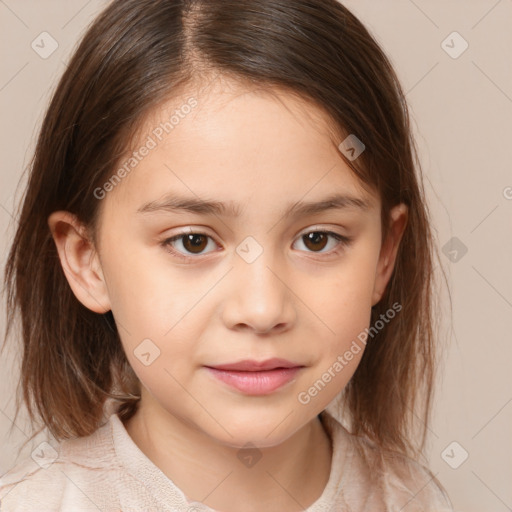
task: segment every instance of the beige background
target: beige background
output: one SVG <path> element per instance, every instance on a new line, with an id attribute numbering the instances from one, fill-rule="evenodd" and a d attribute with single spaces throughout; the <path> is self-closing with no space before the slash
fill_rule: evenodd
<path id="1" fill-rule="evenodd" d="M 407 95 L 426 177 L 427 190 L 440 248 L 455 236 L 467 247 L 467 253 L 455 263 L 442 253 L 443 265 L 449 274 L 453 303 L 452 320 L 447 306 L 442 320 L 444 341 L 447 345 L 443 379 L 439 384 L 429 446 L 430 467 L 446 487 L 457 511 L 500 512 L 512 509 L 512 382 L 510 364 L 512 357 L 512 51 L 512 0 L 348 0 L 344 2 L 370 29 L 393 60 Z M 43 111 L 71 50 L 86 26 L 106 3 L 102 1 L 0 0 L 0 13 L 2 65 L 0 72 L 1 137 L 0 239 L 3 270 L 9 241 L 13 232 L 12 213 L 19 197 L 15 189 L 28 163 Z M 13 413 L 13 391 L 17 375 L 15 354 L 6 354 L 0 361 L 0 475 L 15 463 L 15 453 L 29 432 L 22 416 L 9 439 L 7 435 Z M 58 43 L 58 48 L 48 59 L 42 59 L 30 46 L 43 30 L 49 32 Z M 442 42 L 456 30 L 470 46 L 462 55 L 454 59 L 443 50 Z M 456 470 L 447 465 L 459 462 L 464 450 L 470 455 Z M 448 38 L 452 53 L 460 48 L 461 40 Z M 31 452 L 28 446 L 21 456 Z"/>

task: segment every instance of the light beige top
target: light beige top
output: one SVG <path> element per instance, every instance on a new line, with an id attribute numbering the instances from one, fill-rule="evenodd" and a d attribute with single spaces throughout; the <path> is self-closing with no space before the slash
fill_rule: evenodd
<path id="1" fill-rule="evenodd" d="M 181 490 L 140 450 L 129 435 L 117 414 L 112 413 L 106 423 L 90 436 L 62 441 L 54 448 L 44 443 L 39 451 L 35 451 L 37 462 L 31 458 L 25 459 L 0 478 L 0 512 L 28 511 L 103 512 L 135 511 L 212 512 L 212 509 L 199 502 L 188 500 Z M 305 512 L 453 512 L 451 502 L 440 484 L 426 467 L 400 455 L 384 455 L 365 438 L 351 434 L 327 411 L 322 411 L 321 418 L 332 442 L 333 454 L 329 480 L 322 494 Z"/>

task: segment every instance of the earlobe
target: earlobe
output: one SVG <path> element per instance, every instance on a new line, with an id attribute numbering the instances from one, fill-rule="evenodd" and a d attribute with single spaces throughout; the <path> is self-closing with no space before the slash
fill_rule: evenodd
<path id="1" fill-rule="evenodd" d="M 111 309 L 108 293 L 98 255 L 84 225 L 79 221 L 75 215 L 65 211 L 55 211 L 48 218 L 48 224 L 57 249 L 61 265 L 68 282 L 74 294 L 81 303 L 89 309 L 98 313 L 105 313 Z"/>
<path id="2" fill-rule="evenodd" d="M 372 306 L 374 306 L 381 300 L 392 274 L 394 269 L 399 246 L 408 221 L 408 209 L 406 205 L 402 203 L 390 209 L 390 224 L 387 238 L 382 245 L 377 266 L 372 301 Z"/>

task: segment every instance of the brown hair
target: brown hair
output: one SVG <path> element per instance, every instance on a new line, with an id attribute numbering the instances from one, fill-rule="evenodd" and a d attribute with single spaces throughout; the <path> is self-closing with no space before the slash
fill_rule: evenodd
<path id="1" fill-rule="evenodd" d="M 6 340 L 18 310 L 20 314 L 23 344 L 20 386 L 33 424 L 37 413 L 56 439 L 89 435 L 102 423 L 106 400 L 119 401 L 118 413 L 124 421 L 135 413 L 140 395 L 140 383 L 126 359 L 112 313 L 97 314 L 84 307 L 73 294 L 62 269 L 46 219 L 54 210 L 69 210 L 90 228 L 94 242 L 100 202 L 92 192 L 107 180 L 153 108 L 203 77 L 217 74 L 262 87 L 284 89 L 316 105 L 332 119 L 333 141 L 337 146 L 348 134 L 355 134 L 367 147 L 357 160 L 344 159 L 365 186 L 378 191 L 382 200 L 382 229 L 385 238 L 391 207 L 402 202 L 409 208 L 408 222 L 399 248 L 395 269 L 381 301 L 372 310 L 372 325 L 396 302 L 403 308 L 387 326 L 370 339 L 359 366 L 341 396 L 353 433 L 366 435 L 382 447 L 415 456 L 423 451 L 430 417 L 434 378 L 436 369 L 433 316 L 433 244 L 420 169 L 404 94 L 389 60 L 361 22 L 336 0 L 114 0 L 96 19 L 83 37 L 54 93 L 40 131 L 14 239 L 5 270 L 8 314 Z M 411 443 L 415 405 L 419 400 L 422 435 L 419 450 Z"/>

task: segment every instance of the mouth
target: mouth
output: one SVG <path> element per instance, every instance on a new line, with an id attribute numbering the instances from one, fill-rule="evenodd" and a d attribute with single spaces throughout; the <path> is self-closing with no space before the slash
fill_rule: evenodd
<path id="1" fill-rule="evenodd" d="M 206 366 L 207 370 L 216 378 L 231 387 L 245 394 L 252 395 L 264 395 L 272 393 L 291 381 L 304 366 L 287 360 L 274 358 L 264 361 L 245 360 L 233 363 L 210 366 Z"/>

